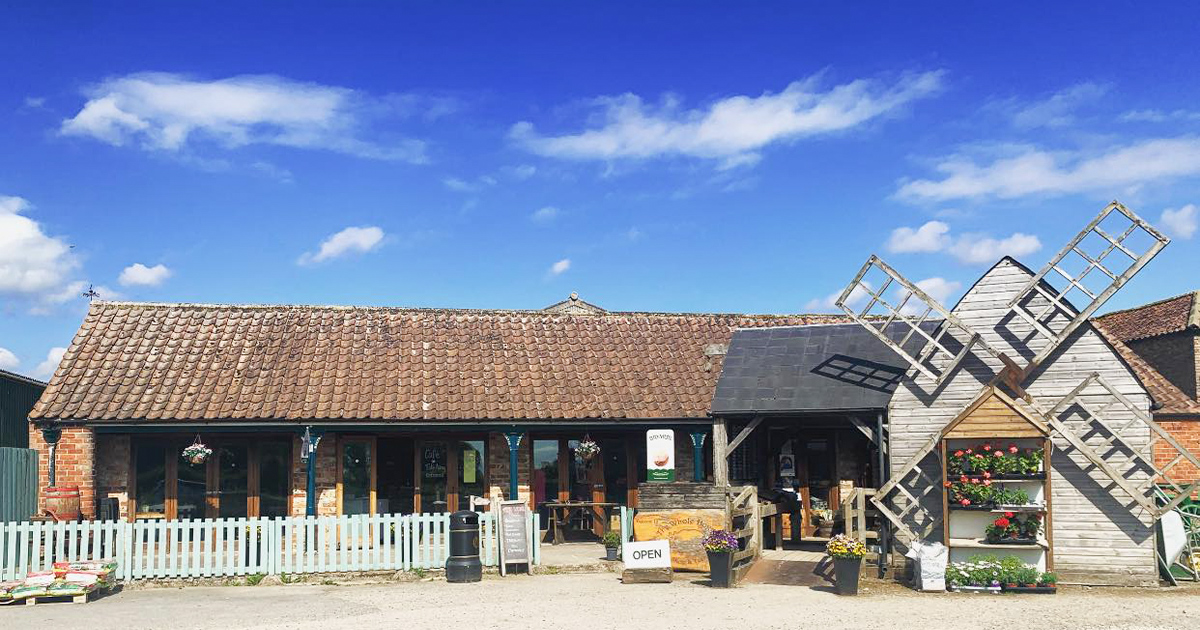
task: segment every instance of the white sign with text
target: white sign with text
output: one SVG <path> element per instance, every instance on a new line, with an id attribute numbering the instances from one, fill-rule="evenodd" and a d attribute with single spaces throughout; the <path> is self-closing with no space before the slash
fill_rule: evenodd
<path id="1" fill-rule="evenodd" d="M 626 542 L 623 546 L 623 561 L 627 569 L 671 568 L 671 560 L 670 545 L 668 540 L 655 540 L 657 541 L 634 542 Z"/>

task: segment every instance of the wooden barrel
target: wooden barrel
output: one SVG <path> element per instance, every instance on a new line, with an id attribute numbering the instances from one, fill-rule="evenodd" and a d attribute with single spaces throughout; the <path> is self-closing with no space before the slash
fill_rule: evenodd
<path id="1" fill-rule="evenodd" d="M 46 509 L 54 516 L 57 521 L 65 521 L 76 520 L 80 518 L 80 492 L 78 486 L 58 486 L 45 488 L 46 504 Z"/>

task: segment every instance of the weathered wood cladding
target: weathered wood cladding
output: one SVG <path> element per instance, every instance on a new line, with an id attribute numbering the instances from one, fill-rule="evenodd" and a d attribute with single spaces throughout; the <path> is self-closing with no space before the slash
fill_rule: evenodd
<path id="1" fill-rule="evenodd" d="M 29 448 L 28 433 L 29 429 L 28 418 L 30 412 L 45 388 L 44 384 L 26 378 L 0 371 L 0 447 Z"/>
<path id="2" fill-rule="evenodd" d="M 1057 434 L 1052 441 L 1055 566 L 1064 581 L 1119 584 L 1155 584 L 1157 578 L 1152 520 L 1136 503 Z M 894 476 L 935 435 L 977 398 L 981 390 L 1002 367 L 999 361 L 977 355 L 970 358 L 936 390 L 928 379 L 905 380 L 889 404 L 890 460 Z M 1033 274 L 1006 258 L 995 266 L 968 291 L 953 312 L 994 347 L 1020 363 L 1028 360 L 1049 343 L 1020 318 L 1010 315 L 1007 304 Z M 1025 388 L 1036 404 L 1046 409 L 1093 372 L 1099 373 L 1139 406 L 1149 409 L 1149 398 L 1134 376 L 1090 326 L 1083 326 L 1025 380 Z M 940 461 L 933 451 L 900 483 L 918 499 L 926 513 L 916 509 L 905 517 L 908 525 L 918 532 L 931 526 L 930 539 L 941 539 L 941 496 L 934 484 L 940 477 Z M 1146 447 L 1150 438 L 1150 431 L 1140 427 L 1122 435 L 1122 440 L 1134 448 Z M 1139 485 L 1150 479 L 1148 470 L 1120 466 L 1132 484 Z M 1115 406 L 1106 417 L 1110 426 L 1121 427 L 1129 418 Z M 1108 400 L 1090 389 L 1084 397 L 1096 407 L 1103 407 Z M 1098 444 L 1104 439 L 1103 430 L 1082 433 L 1089 444 Z M 1081 428 L 1082 420 L 1069 412 L 1059 418 L 1072 427 Z M 903 506 L 902 495 L 892 494 L 892 502 Z M 1060 326 L 1068 320 L 1060 316 L 1056 323 Z"/>

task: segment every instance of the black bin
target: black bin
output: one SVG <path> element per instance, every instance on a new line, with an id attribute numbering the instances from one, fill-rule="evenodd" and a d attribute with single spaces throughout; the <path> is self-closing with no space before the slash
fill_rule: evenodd
<path id="1" fill-rule="evenodd" d="M 446 564 L 446 577 L 448 582 L 460 583 L 481 581 L 482 575 L 482 565 L 479 555 L 479 515 L 472 511 L 457 511 L 450 515 L 449 548 L 449 557 Z"/>

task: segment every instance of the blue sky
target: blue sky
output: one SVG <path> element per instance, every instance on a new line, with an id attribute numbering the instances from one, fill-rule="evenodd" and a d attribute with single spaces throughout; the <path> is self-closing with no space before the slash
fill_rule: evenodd
<path id="1" fill-rule="evenodd" d="M 81 291 L 92 283 L 104 298 L 154 301 L 353 304 L 485 308 L 540 308 L 578 291 L 583 298 L 613 310 L 784 312 L 823 310 L 873 251 L 949 305 L 999 256 L 1008 253 L 1038 268 L 1110 200 L 1117 198 L 1175 239 L 1106 309 L 1130 306 L 1199 288 L 1190 275 L 1200 254 L 1195 234 L 1200 193 L 1200 47 L 1194 45 L 1200 11 L 1186 4 L 1065 3 L 1048 8 L 922 3 L 856 6 L 785 3 L 342 3 L 336 8 L 298 3 L 63 5 L 17 1 L 0 10 L 0 368 L 46 377 L 87 310 Z"/>

